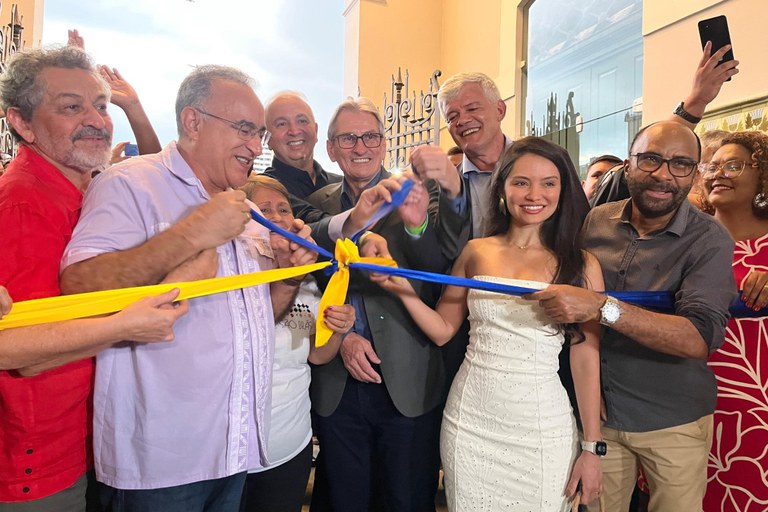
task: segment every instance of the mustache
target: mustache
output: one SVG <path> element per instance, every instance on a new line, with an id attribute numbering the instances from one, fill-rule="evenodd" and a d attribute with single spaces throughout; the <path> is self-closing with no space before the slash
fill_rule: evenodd
<path id="1" fill-rule="evenodd" d="M 111 140 L 111 135 L 109 131 L 105 129 L 100 129 L 93 127 L 85 127 L 74 135 L 72 138 L 72 143 L 83 138 L 99 137 L 109 141 Z"/>
<path id="2" fill-rule="evenodd" d="M 641 184 L 641 190 L 650 190 L 660 192 L 667 192 L 676 193 L 679 191 L 679 187 L 671 183 L 666 183 L 661 182 L 657 183 L 645 183 Z"/>

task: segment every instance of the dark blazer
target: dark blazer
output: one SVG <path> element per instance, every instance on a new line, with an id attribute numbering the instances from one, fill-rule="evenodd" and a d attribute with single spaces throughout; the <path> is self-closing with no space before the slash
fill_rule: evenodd
<path id="1" fill-rule="evenodd" d="M 441 403 L 445 377 L 442 357 L 439 348 L 426 337 L 416 325 L 398 298 L 371 282 L 363 272 L 351 271 L 350 290 L 362 294 L 374 349 L 382 361 L 380 367 L 384 384 L 397 410 L 405 416 L 412 417 L 423 415 Z M 450 262 L 442 255 L 434 227 L 438 214 L 439 189 L 435 186 L 430 186 L 430 222 L 422 237 L 416 240 L 407 234 L 396 210 L 392 212 L 378 222 L 371 230 L 381 235 L 387 240 L 390 253 L 400 267 L 443 273 L 447 271 Z M 330 416 L 338 406 L 349 375 L 340 356 L 336 356 L 329 364 L 313 366 L 310 392 L 314 411 L 323 416 Z M 332 214 L 341 213 L 342 183 L 327 186 L 311 195 L 307 200 L 320 209 Z M 427 304 L 434 307 L 439 296 L 439 286 L 419 281 L 411 281 L 416 291 Z M 331 242 L 326 233 L 319 233 L 318 244 L 330 248 Z M 382 178 L 390 174 L 382 169 Z"/>

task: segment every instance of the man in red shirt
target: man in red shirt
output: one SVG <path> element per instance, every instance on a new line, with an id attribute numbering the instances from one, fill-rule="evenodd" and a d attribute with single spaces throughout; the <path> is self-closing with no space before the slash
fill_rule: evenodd
<path id="1" fill-rule="evenodd" d="M 17 54 L 0 77 L 0 101 L 14 136 L 21 142 L 18 154 L 0 179 L 0 252 L 3 260 L 0 266 L 0 293 L 4 285 L 15 301 L 59 295 L 58 264 L 80 214 L 83 192 L 91 180 L 91 172 L 109 162 L 112 131 L 112 123 L 106 109 L 109 102 L 109 89 L 86 54 L 75 48 L 68 47 L 54 50 L 38 50 Z M 114 316 L 0 331 L 0 512 L 43 510 L 47 512 L 85 511 L 86 471 L 90 463 L 90 395 L 93 370 L 93 354 L 120 340 L 159 341 L 173 339 L 172 322 L 186 311 L 186 304 L 175 308 L 164 306 L 175 299 L 177 291 L 145 299 Z"/>

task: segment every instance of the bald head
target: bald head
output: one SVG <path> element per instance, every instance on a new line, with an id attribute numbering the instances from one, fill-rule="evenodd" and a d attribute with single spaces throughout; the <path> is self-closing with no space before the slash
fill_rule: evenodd
<path id="1" fill-rule="evenodd" d="M 314 148 L 317 142 L 318 125 L 315 121 L 313 113 L 304 96 L 297 92 L 287 91 L 275 95 L 267 104 L 265 113 L 267 129 L 272 133 L 269 145 L 279 161 L 313 174 Z"/>
<path id="2" fill-rule="evenodd" d="M 657 223 L 660 228 L 666 223 L 685 200 L 692 185 L 701 150 L 699 139 L 694 132 L 684 125 L 671 121 L 664 121 L 649 125 L 638 132 L 632 144 L 625 174 L 630 194 L 637 217 L 632 218 Z"/>
<path id="3" fill-rule="evenodd" d="M 630 146 L 630 155 L 639 151 L 635 147 L 641 143 L 647 143 L 647 138 L 651 137 L 655 139 L 664 139 L 671 136 L 673 138 L 668 140 L 687 140 L 692 141 L 696 148 L 696 154 L 694 160 L 699 161 L 701 154 L 701 143 L 697 135 L 689 128 L 683 124 L 672 121 L 660 121 L 648 125 L 642 128 L 635 136 Z"/>

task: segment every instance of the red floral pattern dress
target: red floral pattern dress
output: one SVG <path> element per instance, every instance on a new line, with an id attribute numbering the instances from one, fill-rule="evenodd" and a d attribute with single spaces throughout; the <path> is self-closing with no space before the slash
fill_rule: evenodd
<path id="1" fill-rule="evenodd" d="M 713 443 L 708 464 L 708 485 L 704 503 L 704 512 L 765 512 L 768 508 L 768 317 L 751 319 L 731 319 L 728 323 L 723 346 L 709 358 L 709 364 L 717 377 L 718 387 L 717 409 L 715 413 Z M 737 286 L 741 289 L 745 279 L 751 270 L 768 271 L 768 234 L 756 239 L 736 242 L 733 266 Z"/>

